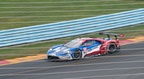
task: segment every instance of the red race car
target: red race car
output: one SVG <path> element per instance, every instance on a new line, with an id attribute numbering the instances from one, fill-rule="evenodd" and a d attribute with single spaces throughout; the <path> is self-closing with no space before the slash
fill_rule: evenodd
<path id="1" fill-rule="evenodd" d="M 102 32 L 98 34 L 103 35 L 107 35 L 107 38 L 92 38 L 94 37 L 86 38 L 78 38 L 71 41 L 65 44 L 56 45 L 50 48 L 47 52 L 48 61 L 49 60 L 66 60 L 79 59 L 92 56 L 103 55 L 108 53 L 111 54 L 120 50 L 120 46 L 118 36 L 122 37 L 124 36 L 123 34 L 119 34 L 107 33 Z M 113 36 L 116 38 L 114 39 L 113 39 L 109 36 Z"/>

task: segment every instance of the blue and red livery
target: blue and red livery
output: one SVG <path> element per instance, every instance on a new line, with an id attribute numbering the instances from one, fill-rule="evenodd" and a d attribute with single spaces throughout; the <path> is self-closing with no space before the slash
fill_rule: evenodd
<path id="1" fill-rule="evenodd" d="M 47 56 L 48 60 L 68 60 L 79 59 L 92 56 L 95 56 L 107 54 L 111 54 L 120 50 L 120 48 L 119 39 L 117 38 L 118 36 L 122 37 L 124 36 L 123 34 L 119 34 L 107 33 L 102 32 L 98 34 L 102 35 L 106 35 L 109 37 L 107 38 L 78 38 L 71 41 L 65 44 L 56 45 L 50 48 L 47 52 Z M 111 39 L 110 37 L 111 35 L 115 36 L 115 39 Z"/>

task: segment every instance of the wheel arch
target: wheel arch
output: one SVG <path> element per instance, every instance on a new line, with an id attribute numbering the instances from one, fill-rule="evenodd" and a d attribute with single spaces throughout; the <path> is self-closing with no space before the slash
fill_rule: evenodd
<path id="1" fill-rule="evenodd" d="M 81 55 L 81 58 L 83 58 L 83 53 L 81 49 L 79 48 L 75 48 L 71 51 L 73 51 L 71 54 L 72 58 L 76 58 L 74 56 L 75 51 L 80 51 Z"/>

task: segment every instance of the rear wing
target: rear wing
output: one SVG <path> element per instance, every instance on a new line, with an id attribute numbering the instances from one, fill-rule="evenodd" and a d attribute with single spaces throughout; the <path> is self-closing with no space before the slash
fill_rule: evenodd
<path id="1" fill-rule="evenodd" d="M 124 37 L 124 34 L 120 34 L 110 33 L 100 32 L 99 35 L 107 35 L 108 38 L 112 38 L 109 36 L 114 36 L 117 41 L 118 37 Z"/>

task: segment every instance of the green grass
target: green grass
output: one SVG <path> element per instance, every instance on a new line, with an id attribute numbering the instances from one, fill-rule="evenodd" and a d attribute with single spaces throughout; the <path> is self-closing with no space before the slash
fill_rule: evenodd
<path id="1" fill-rule="evenodd" d="M 10 29 L 15 28 L 30 26 L 41 24 L 57 22 L 70 20 L 83 18 L 96 16 L 114 13 L 130 10 L 132 10 L 140 8 L 144 8 L 144 1 L 142 0 L 119 0 L 113 1 L 89 0 L 0 0 L 0 30 Z M 44 41 L 40 43 L 27 45 L 21 46 L 4 48 L 0 48 L 0 60 L 13 58 L 26 56 L 31 55 L 41 54 L 46 53 L 46 52 L 49 48 L 50 47 L 54 45 L 63 43 L 67 41 L 69 41 L 75 38 L 78 38 L 79 36 L 75 36 L 73 37 L 63 38 L 54 40 Z M 112 32 L 119 33 L 123 33 L 125 34 L 125 38 L 122 39 L 131 38 L 133 38 L 130 36 L 133 36 L 144 35 L 143 29 L 144 31 L 144 25 L 138 25 L 134 27 L 130 27 L 114 30 L 109 30 Z M 81 36 L 79 37 L 92 37 L 94 36 L 99 37 L 99 35 L 95 33 L 92 33 L 90 34 L 79 35 Z"/>
<path id="2" fill-rule="evenodd" d="M 121 0 L 111 1 L 91 0 L 0 0 L 0 30 L 16 28 L 20 27 L 24 27 L 29 26 L 41 24 L 50 23 L 70 20 L 83 18 L 96 16 L 101 15 L 114 13 L 124 11 L 136 9 L 144 7 L 144 1 L 132 0 Z"/>

